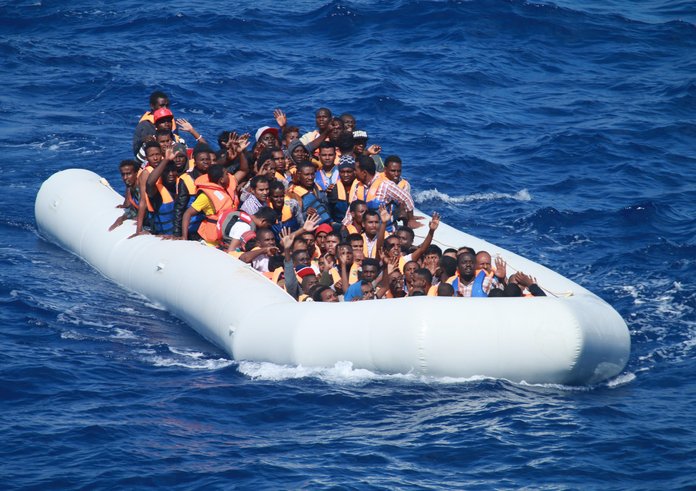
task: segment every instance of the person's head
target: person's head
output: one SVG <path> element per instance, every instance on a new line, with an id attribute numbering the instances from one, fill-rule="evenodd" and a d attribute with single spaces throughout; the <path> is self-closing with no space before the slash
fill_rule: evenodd
<path id="1" fill-rule="evenodd" d="M 150 94 L 149 101 L 150 107 L 153 112 L 163 107 L 165 108 L 169 108 L 170 104 L 169 98 L 164 92 L 160 91 L 155 91 Z"/>
<path id="2" fill-rule="evenodd" d="M 268 198 L 271 204 L 272 208 L 278 212 L 282 210 L 285 200 L 285 188 L 282 182 L 276 180 L 272 180 L 269 184 L 269 191 Z"/>
<path id="3" fill-rule="evenodd" d="M 293 252 L 301 250 L 307 251 L 309 254 L 308 246 L 306 240 L 300 237 L 296 237 L 293 241 L 292 246 L 292 250 Z"/>
<path id="4" fill-rule="evenodd" d="M 432 261 L 436 264 L 438 263 L 442 255 L 440 247 L 432 243 L 426 250 L 423 255 L 423 261 Z"/>
<path id="5" fill-rule="evenodd" d="M 375 291 L 374 287 L 371 282 L 366 281 L 362 281 L 361 284 L 362 300 L 367 300 L 374 299 L 375 297 Z"/>
<path id="6" fill-rule="evenodd" d="M 367 209 L 367 205 L 365 201 L 361 200 L 354 200 L 349 206 L 349 210 L 352 216 L 352 222 L 362 226 L 363 221 L 363 217 Z"/>
<path id="7" fill-rule="evenodd" d="M 307 161 L 310 157 L 310 155 L 307 149 L 300 140 L 293 140 L 288 146 L 288 155 L 295 165 L 297 165 L 303 161 Z"/>
<path id="8" fill-rule="evenodd" d="M 380 264 L 378 260 L 373 258 L 364 258 L 362 264 L 362 271 L 361 278 L 365 281 L 369 282 L 373 282 L 378 276 L 380 272 Z"/>
<path id="9" fill-rule="evenodd" d="M 272 226 L 275 222 L 277 216 L 275 211 L 271 208 L 267 206 L 264 206 L 257 211 L 252 217 L 252 219 L 255 224 L 257 228 L 268 228 Z"/>
<path id="10" fill-rule="evenodd" d="M 355 169 L 356 177 L 361 183 L 367 184 L 371 181 L 374 176 L 376 172 L 376 164 L 372 158 L 365 156 L 361 155 L 356 158 L 356 162 Z"/>
<path id="11" fill-rule="evenodd" d="M 333 231 L 332 227 L 329 224 L 325 223 L 318 226 L 316 230 L 314 231 L 315 241 L 317 245 L 322 253 L 326 252 L 325 244 L 327 235 Z"/>
<path id="12" fill-rule="evenodd" d="M 379 229 L 380 221 L 379 213 L 375 210 L 367 210 L 363 217 L 363 225 L 365 233 L 369 237 L 375 237 Z"/>
<path id="13" fill-rule="evenodd" d="M 469 252 L 463 252 L 458 256 L 457 267 L 458 272 L 460 277 L 466 281 L 470 281 L 474 278 L 475 272 L 476 259 L 475 255 Z"/>
<path id="14" fill-rule="evenodd" d="M 161 148 L 165 150 L 173 145 L 172 135 L 171 131 L 170 131 L 160 129 L 156 131 L 155 140 L 159 143 Z"/>
<path id="15" fill-rule="evenodd" d="M 356 157 L 362 155 L 365 150 L 366 145 L 368 140 L 368 136 L 366 131 L 362 130 L 354 130 L 352 135 L 354 143 L 353 149 L 353 153 Z"/>
<path id="16" fill-rule="evenodd" d="M 318 263 L 321 272 L 326 272 L 330 270 L 334 266 L 336 262 L 334 254 L 327 253 L 319 258 Z"/>
<path id="17" fill-rule="evenodd" d="M 331 288 L 323 285 L 319 285 L 313 289 L 312 299 L 316 302 L 338 302 L 339 300 L 337 295 L 335 291 Z"/>
<path id="18" fill-rule="evenodd" d="M 282 137 L 284 146 L 287 148 L 292 141 L 299 139 L 299 128 L 295 126 L 286 126 L 283 131 Z"/>
<path id="19" fill-rule="evenodd" d="M 178 171 L 174 162 L 168 162 L 164 171 L 161 178 L 163 183 L 168 186 L 171 186 L 176 184 L 179 175 Z"/>
<path id="20" fill-rule="evenodd" d="M 505 287 L 503 291 L 503 296 L 506 297 L 521 297 L 522 295 L 522 291 L 520 287 L 516 284 L 514 283 L 510 283 L 505 286 Z"/>
<path id="21" fill-rule="evenodd" d="M 186 171 L 188 163 L 188 157 L 186 147 L 183 143 L 178 143 L 173 145 L 174 159 L 175 164 L 180 175 L 181 174 Z"/>
<path id="22" fill-rule="evenodd" d="M 269 180 L 266 176 L 258 175 L 253 177 L 250 181 L 250 190 L 253 195 L 257 198 L 257 200 L 263 204 L 267 202 L 269 195 Z"/>
<path id="23" fill-rule="evenodd" d="M 384 240 L 383 247 L 383 257 L 391 259 L 401 256 L 401 250 L 400 241 L 398 237 L 391 235 Z"/>
<path id="24" fill-rule="evenodd" d="M 395 234 L 400 241 L 401 248 L 405 251 L 409 252 L 413 244 L 415 236 L 413 229 L 407 226 L 399 226 Z"/>
<path id="25" fill-rule="evenodd" d="M 456 249 L 452 248 L 448 248 L 443 251 L 443 256 L 448 256 L 454 259 L 456 263 L 457 256 L 458 254 Z"/>
<path id="26" fill-rule="evenodd" d="M 347 191 L 350 187 L 355 179 L 355 170 L 353 165 L 347 164 L 340 164 L 338 168 L 339 168 L 339 179 L 342 184 Z"/>
<path id="27" fill-rule="evenodd" d="M 271 147 L 275 147 L 279 145 L 278 138 L 278 130 L 275 128 L 265 126 L 258 129 L 255 135 L 256 142 L 262 142 L 266 148 Z"/>
<path id="28" fill-rule="evenodd" d="M 199 143 L 193 148 L 194 166 L 199 172 L 203 174 L 207 173 L 210 166 L 211 166 L 210 153 L 210 148 L 208 145 Z"/>
<path id="29" fill-rule="evenodd" d="M 401 180 L 402 168 L 402 162 L 400 158 L 396 155 L 392 155 L 387 157 L 385 161 L 385 166 L 384 173 L 387 178 L 393 182 L 397 183 Z"/>
<path id="30" fill-rule="evenodd" d="M 405 296 L 404 285 L 404 275 L 397 269 L 389 274 L 389 290 L 393 297 L 397 298 Z"/>
<path id="31" fill-rule="evenodd" d="M 428 269 L 424 268 L 418 268 L 413 274 L 412 285 L 414 289 L 418 289 L 427 292 L 432 284 L 432 273 Z"/>
<path id="32" fill-rule="evenodd" d="M 340 115 L 340 119 L 342 120 L 344 127 L 344 131 L 352 133 L 354 130 L 356 125 L 356 121 L 354 116 L 348 113 L 345 113 Z"/>
<path id="33" fill-rule="evenodd" d="M 354 233 L 347 236 L 346 240 L 350 245 L 354 253 L 358 251 L 362 252 L 363 246 L 364 241 L 362 235 L 357 233 Z"/>
<path id="34" fill-rule="evenodd" d="M 301 286 L 303 293 L 308 294 L 318 283 L 318 279 L 312 268 L 307 268 L 313 272 L 304 275 L 301 279 Z"/>
<path id="35" fill-rule="evenodd" d="M 478 270 L 484 270 L 488 273 L 492 271 L 491 257 L 489 253 L 485 251 L 479 251 L 476 255 L 476 263 L 475 268 Z"/>
<path id="36" fill-rule="evenodd" d="M 148 164 L 154 168 L 159 165 L 163 158 L 163 153 L 161 148 L 159 144 L 155 141 L 149 141 L 144 146 L 145 150 L 145 154 Z"/>
<path id="37" fill-rule="evenodd" d="M 165 107 L 161 107 L 153 112 L 153 116 L 154 124 L 156 130 L 166 130 L 171 132 L 173 125 L 173 113 L 169 109 Z"/>
<path id="38" fill-rule="evenodd" d="M 310 258 L 307 249 L 301 249 L 299 250 L 294 250 L 291 255 L 292 261 L 294 266 L 303 265 L 308 265 L 310 262 Z"/>
<path id="39" fill-rule="evenodd" d="M 473 254 L 474 256 L 476 255 L 476 251 L 472 248 L 467 246 L 461 246 L 463 247 L 459 247 L 457 251 L 457 257 L 459 257 L 459 255 L 465 252 L 467 252 Z"/>
<path id="40" fill-rule="evenodd" d="M 268 228 L 260 229 L 256 232 L 256 237 L 257 245 L 262 248 L 267 247 L 271 247 L 276 245 L 275 237 L 272 229 Z"/>
<path id="41" fill-rule="evenodd" d="M 414 275 L 419 266 L 415 261 L 409 261 L 404 265 L 403 270 L 404 278 L 407 285 L 412 285 Z"/>
<path id="42" fill-rule="evenodd" d="M 451 256 L 447 256 L 443 255 L 439 261 L 439 266 L 441 273 L 440 281 L 445 281 L 449 278 L 455 275 L 457 271 L 457 260 Z"/>
<path id="43" fill-rule="evenodd" d="M 211 183 L 217 184 L 223 187 L 226 187 L 229 181 L 229 176 L 226 168 L 221 165 L 217 164 L 215 165 L 211 165 L 208 170 L 208 178 Z"/>
<path id="44" fill-rule="evenodd" d="M 336 154 L 336 150 L 333 144 L 328 142 L 323 142 L 319 148 L 319 159 L 322 165 L 322 169 L 327 170 L 333 169 L 335 161 Z"/>
<path id="45" fill-rule="evenodd" d="M 352 131 L 342 131 L 338 136 L 333 142 L 341 153 L 342 156 L 352 155 L 354 146 L 355 146 Z"/>
<path id="46" fill-rule="evenodd" d="M 333 117 L 329 124 L 330 131 L 329 136 L 330 140 L 335 141 L 339 136 L 344 129 L 344 125 L 342 120 L 337 117 Z"/>
<path id="47" fill-rule="evenodd" d="M 123 160 L 119 165 L 119 169 L 122 179 L 124 183 L 127 187 L 134 187 L 137 181 L 139 165 L 133 160 Z"/>
<path id="48" fill-rule="evenodd" d="M 314 233 L 310 231 L 303 231 L 300 235 L 300 236 L 307 244 L 307 248 L 311 255 L 312 254 L 313 254 L 316 249 L 316 241 Z"/>
<path id="49" fill-rule="evenodd" d="M 336 250 L 336 256 L 339 258 L 345 255 L 345 262 L 349 268 L 353 264 L 354 258 L 353 249 L 349 243 L 342 242 L 337 245 Z"/>
<path id="50" fill-rule="evenodd" d="M 274 171 L 283 174 L 287 171 L 287 166 L 286 161 L 284 153 L 280 148 L 276 147 L 271 147 L 269 150 L 271 154 L 271 158 L 273 165 Z"/>
<path id="51" fill-rule="evenodd" d="M 307 189 L 313 189 L 315 184 L 315 178 L 316 170 L 315 165 L 308 161 L 304 161 L 300 163 L 298 163 L 296 175 L 297 173 L 298 184 Z"/>
<path id="52" fill-rule="evenodd" d="M 452 285 L 448 283 L 444 282 L 442 282 L 438 285 L 437 290 L 437 296 L 441 296 L 450 297 L 454 296 L 454 289 Z"/>
<path id="53" fill-rule="evenodd" d="M 319 108 L 315 113 L 315 121 L 317 128 L 320 132 L 327 128 L 332 118 L 332 112 L 327 108 Z"/>
<path id="54" fill-rule="evenodd" d="M 504 297 L 505 293 L 502 289 L 498 288 L 493 288 L 489 291 L 488 296 L 489 298 Z"/>
<path id="55" fill-rule="evenodd" d="M 327 254 L 333 254 L 335 257 L 337 245 L 341 242 L 341 238 L 340 234 L 335 232 L 327 233 L 324 243 L 325 250 Z"/>

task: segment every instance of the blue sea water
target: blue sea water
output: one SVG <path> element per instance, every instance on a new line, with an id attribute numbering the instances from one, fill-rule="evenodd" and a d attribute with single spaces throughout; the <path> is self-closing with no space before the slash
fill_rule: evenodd
<path id="1" fill-rule="evenodd" d="M 210 2 L 62 1 L 0 1 L 0 144 L 4 158 L 0 214 L 0 479 L 2 489 L 488 489 L 694 489 L 696 485 L 696 361 L 696 56 L 696 4 L 682 0 L 525 2 L 518 0 L 449 1 Z M 283 107 L 292 123 L 311 130 L 315 108 L 326 105 L 337 113 L 350 111 L 386 154 L 399 153 L 420 209 L 439 212 L 448 223 L 549 266 L 599 294 L 622 314 L 631 331 L 632 353 L 624 374 L 594 387 L 533 386 L 492 379 L 452 380 L 374 374 L 343 363 L 326 370 L 234 361 L 156 305 L 109 282 L 77 258 L 38 236 L 32 202 L 43 180 L 68 166 L 92 169 L 119 186 L 117 162 L 129 157 L 132 131 L 155 88 L 170 93 L 174 112 L 211 139 L 223 128 L 251 132 L 273 122 L 272 109 Z"/>

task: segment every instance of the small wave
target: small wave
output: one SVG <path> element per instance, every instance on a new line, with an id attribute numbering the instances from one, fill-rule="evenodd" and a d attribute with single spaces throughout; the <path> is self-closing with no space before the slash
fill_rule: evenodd
<path id="1" fill-rule="evenodd" d="M 479 201 L 513 200 L 516 201 L 531 201 L 532 197 L 527 189 L 523 189 L 514 194 L 508 193 L 497 193 L 493 192 L 487 193 L 476 193 L 468 195 L 456 196 L 451 196 L 435 189 L 416 192 L 413 197 L 418 204 L 428 201 L 441 201 L 450 204 L 458 204 Z"/>
<path id="2" fill-rule="evenodd" d="M 623 386 L 628 384 L 634 381 L 636 377 L 635 373 L 626 373 L 618 376 L 610 380 L 606 383 L 609 388 L 615 388 Z"/>
<path id="3" fill-rule="evenodd" d="M 184 350 L 168 347 L 168 351 L 174 356 L 158 353 L 157 351 L 149 349 L 136 350 L 136 353 L 144 355 L 144 361 L 152 364 L 157 367 L 178 367 L 196 370 L 216 370 L 225 368 L 235 363 L 233 360 L 222 358 L 207 358 L 206 354 L 201 352 Z"/>
<path id="4" fill-rule="evenodd" d="M 111 337 L 117 339 L 137 339 L 137 337 L 132 331 L 125 329 L 119 328 L 115 328 L 114 333 Z"/>

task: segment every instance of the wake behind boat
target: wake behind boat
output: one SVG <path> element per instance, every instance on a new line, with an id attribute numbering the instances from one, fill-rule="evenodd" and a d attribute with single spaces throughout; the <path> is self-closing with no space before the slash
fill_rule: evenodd
<path id="1" fill-rule="evenodd" d="M 130 220 L 110 233 L 107 229 L 121 213 L 116 207 L 124 199 L 99 176 L 88 170 L 70 169 L 56 173 L 44 182 L 36 198 L 35 213 L 38 229 L 44 237 L 80 257 L 111 280 L 160 304 L 234 359 L 308 366 L 331 366 L 346 360 L 356 367 L 384 373 L 412 373 L 440 377 L 488 376 L 518 382 L 578 385 L 593 384 L 620 374 L 630 354 L 630 337 L 625 322 L 611 306 L 587 290 L 547 268 L 441 223 L 436 241 L 444 245 L 466 245 L 504 256 L 512 266 L 538 278 L 538 282 L 555 295 L 530 298 L 499 298 L 413 297 L 363 302 L 331 303 L 310 302 L 300 303 L 248 265 L 223 252 L 196 242 L 164 240 L 156 236 L 141 236 L 128 239 L 136 227 Z M 207 288 L 198 288 L 201 272 L 205 272 Z"/>

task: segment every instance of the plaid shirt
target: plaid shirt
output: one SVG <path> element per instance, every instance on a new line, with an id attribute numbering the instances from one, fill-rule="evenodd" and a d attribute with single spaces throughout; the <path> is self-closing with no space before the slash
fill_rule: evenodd
<path id="1" fill-rule="evenodd" d="M 414 203 L 410 193 L 402 189 L 393 182 L 385 178 L 375 175 L 368 185 L 360 184 L 356 186 L 348 202 L 352 202 L 357 199 L 366 200 L 368 194 L 373 185 L 377 186 L 375 193 L 375 199 L 386 203 L 393 202 L 397 202 L 404 211 L 411 212 L 414 208 Z M 352 214 L 348 211 L 343 221 L 343 225 L 347 225 L 352 223 Z"/>

